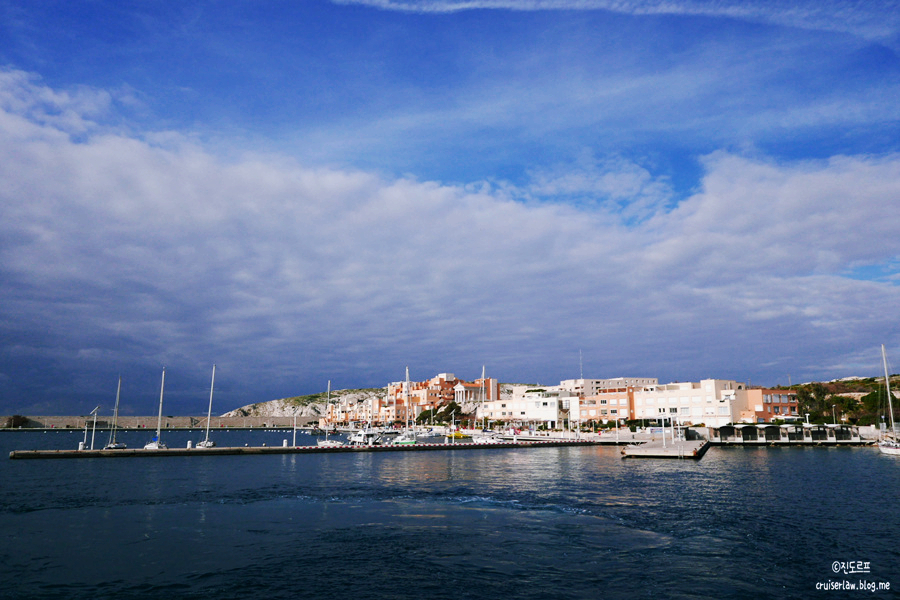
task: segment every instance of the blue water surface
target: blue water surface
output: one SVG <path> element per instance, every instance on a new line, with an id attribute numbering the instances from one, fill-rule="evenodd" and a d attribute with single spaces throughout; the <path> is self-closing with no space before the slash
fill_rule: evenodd
<path id="1" fill-rule="evenodd" d="M 415 452 L 43 460 L 8 460 L 12 449 L 76 448 L 84 432 L 0 432 L 0 532 L 0 598 L 336 598 L 377 599 L 411 597 L 427 599 L 764 598 L 859 597 L 861 592 L 821 590 L 835 582 L 890 584 L 892 589 L 865 593 L 870 597 L 898 597 L 900 570 L 898 495 L 900 491 L 900 460 L 869 448 L 712 448 L 701 461 L 622 459 L 616 447 L 586 447 Z M 281 445 L 291 431 L 214 431 L 218 445 Z M 198 432 L 163 432 L 169 447 L 181 447 L 204 436 Z M 125 432 L 120 438 L 134 448 L 148 441 L 150 432 Z M 313 444 L 313 437 L 303 436 L 297 444 Z"/>

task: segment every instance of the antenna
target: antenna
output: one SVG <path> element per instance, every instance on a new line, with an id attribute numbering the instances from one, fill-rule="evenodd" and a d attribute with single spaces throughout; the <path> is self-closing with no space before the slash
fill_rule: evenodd
<path id="1" fill-rule="evenodd" d="M 583 381 L 584 378 L 583 373 L 583 357 L 582 352 L 583 351 L 579 350 L 580 368 L 580 377 Z"/>

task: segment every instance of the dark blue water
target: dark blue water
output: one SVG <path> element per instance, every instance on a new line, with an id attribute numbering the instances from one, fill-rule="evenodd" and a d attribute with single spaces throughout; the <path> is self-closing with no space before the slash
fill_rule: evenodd
<path id="1" fill-rule="evenodd" d="M 499 599 L 900 597 L 900 506 L 900 460 L 869 449 L 799 448 L 711 449 L 701 461 L 622 460 L 616 448 L 481 449 L 468 451 L 56 460 L 8 460 L 9 449 L 76 448 L 83 432 L 0 433 L 0 533 L 0 598 L 357 598 Z M 215 432 L 218 445 L 280 445 L 290 432 Z M 841 582 L 891 584 L 891 591 L 822 591 L 816 585 Z M 165 432 L 170 448 L 200 439 L 203 433 Z M 867 571 L 859 573 L 835 573 L 834 562 L 868 562 Z M 133 447 L 143 444 L 148 434 L 129 432 L 123 437 Z"/>

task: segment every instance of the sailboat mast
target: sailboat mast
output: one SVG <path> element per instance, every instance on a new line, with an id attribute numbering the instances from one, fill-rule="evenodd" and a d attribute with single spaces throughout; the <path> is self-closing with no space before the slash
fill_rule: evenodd
<path id="1" fill-rule="evenodd" d="M 407 365 L 406 370 L 406 385 L 405 390 L 406 412 L 406 426 L 409 430 L 410 402 L 410 388 L 409 371 Z"/>
<path id="2" fill-rule="evenodd" d="M 485 400 L 485 384 L 486 386 L 485 377 L 485 366 L 483 365 L 482 373 L 481 405 L 482 414 L 483 422 L 483 429 L 485 429 L 486 423 L 486 418 L 484 406 Z"/>
<path id="3" fill-rule="evenodd" d="M 883 363 L 885 375 L 885 382 L 887 393 L 890 417 L 891 429 L 891 433 L 895 434 L 895 426 L 893 409 L 892 404 L 892 394 L 890 389 L 889 376 L 886 359 L 885 347 L 884 347 L 883 343 L 881 347 L 882 351 Z"/>
<path id="4" fill-rule="evenodd" d="M 108 445 L 111 445 L 115 443 L 116 439 L 117 417 L 119 404 L 121 383 L 121 376 L 119 376 L 118 381 L 116 399 L 114 410 L 114 420 L 109 440 Z"/>
<path id="5" fill-rule="evenodd" d="M 209 436 L 211 416 L 211 409 L 212 405 L 214 384 L 216 366 L 214 363 L 212 370 L 212 375 L 210 393 L 208 413 L 205 442 L 209 442 Z"/>
<path id="6" fill-rule="evenodd" d="M 162 376 L 160 396 L 159 412 L 158 417 L 158 423 L 156 432 L 157 442 L 159 442 L 161 431 L 162 414 L 163 398 L 164 389 L 165 375 L 166 368 L 164 367 L 162 372 Z"/>
<path id="7" fill-rule="evenodd" d="M 325 433 L 325 437 L 326 443 L 328 440 L 328 430 L 329 422 L 332 422 L 333 412 L 332 414 L 330 403 L 330 394 L 331 382 L 329 379 L 327 385 L 326 408 L 326 416 Z"/>

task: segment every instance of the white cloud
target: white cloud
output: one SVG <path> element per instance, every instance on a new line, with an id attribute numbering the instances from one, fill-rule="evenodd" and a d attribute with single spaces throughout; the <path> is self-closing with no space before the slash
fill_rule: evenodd
<path id="1" fill-rule="evenodd" d="M 530 195 L 555 201 L 574 202 L 614 214 L 629 222 L 641 221 L 661 212 L 675 198 L 671 187 L 664 178 L 655 177 L 645 168 L 621 157 L 613 156 L 598 161 L 588 154 L 583 154 L 576 165 L 567 164 L 548 169 L 536 169 L 530 174 L 532 181 L 527 190 Z"/>
<path id="2" fill-rule="evenodd" d="M 899 287 L 841 276 L 852 265 L 888 263 L 900 254 L 894 223 L 900 222 L 900 157 L 835 157 L 826 161 L 785 164 L 721 153 L 706 158 L 702 190 L 669 211 L 662 209 L 669 196 L 665 180 L 624 159 L 585 160 L 567 172 L 562 164 L 536 174 L 533 189 L 477 184 L 458 186 L 337 169 L 310 169 L 283 157 L 250 156 L 229 162 L 175 135 L 164 148 L 93 125 L 90 135 L 72 140 L 65 124 L 34 115 L 30 98 L 47 94 L 32 77 L 5 78 L 0 93 L 0 321 L 9 345 L 47 353 L 60 369 L 103 368 L 112 354 L 142 364 L 216 362 L 247 379 L 244 400 L 268 399 L 245 394 L 297 393 L 298 379 L 345 377 L 348 386 L 381 382 L 406 362 L 427 369 L 459 371 L 493 361 L 499 376 L 514 379 L 536 372 L 545 381 L 572 375 L 578 348 L 585 349 L 605 375 L 635 373 L 686 379 L 696 374 L 739 378 L 776 355 L 814 372 L 813 359 L 830 364 L 874 341 L 891 325 Z M 560 198 L 593 193 L 617 204 L 619 210 L 573 207 Z M 25 359 L 8 353 L 0 355 L 13 386 L 21 386 L 11 366 Z"/>
<path id="3" fill-rule="evenodd" d="M 728 273 L 732 276 L 750 277 L 765 273 L 771 276 L 793 276 L 817 273 L 836 274 L 852 265 L 875 264 L 889 261 L 900 254 L 900 240 L 892 233 L 893 223 L 900 222 L 900 156 L 872 157 L 834 157 L 826 161 L 802 162 L 786 166 L 719 153 L 708 157 L 702 191 L 682 203 L 670 214 L 658 217 L 649 227 L 660 240 L 652 244 L 647 255 L 658 272 L 670 272 L 673 265 L 692 264 L 695 273 L 712 278 Z"/>

